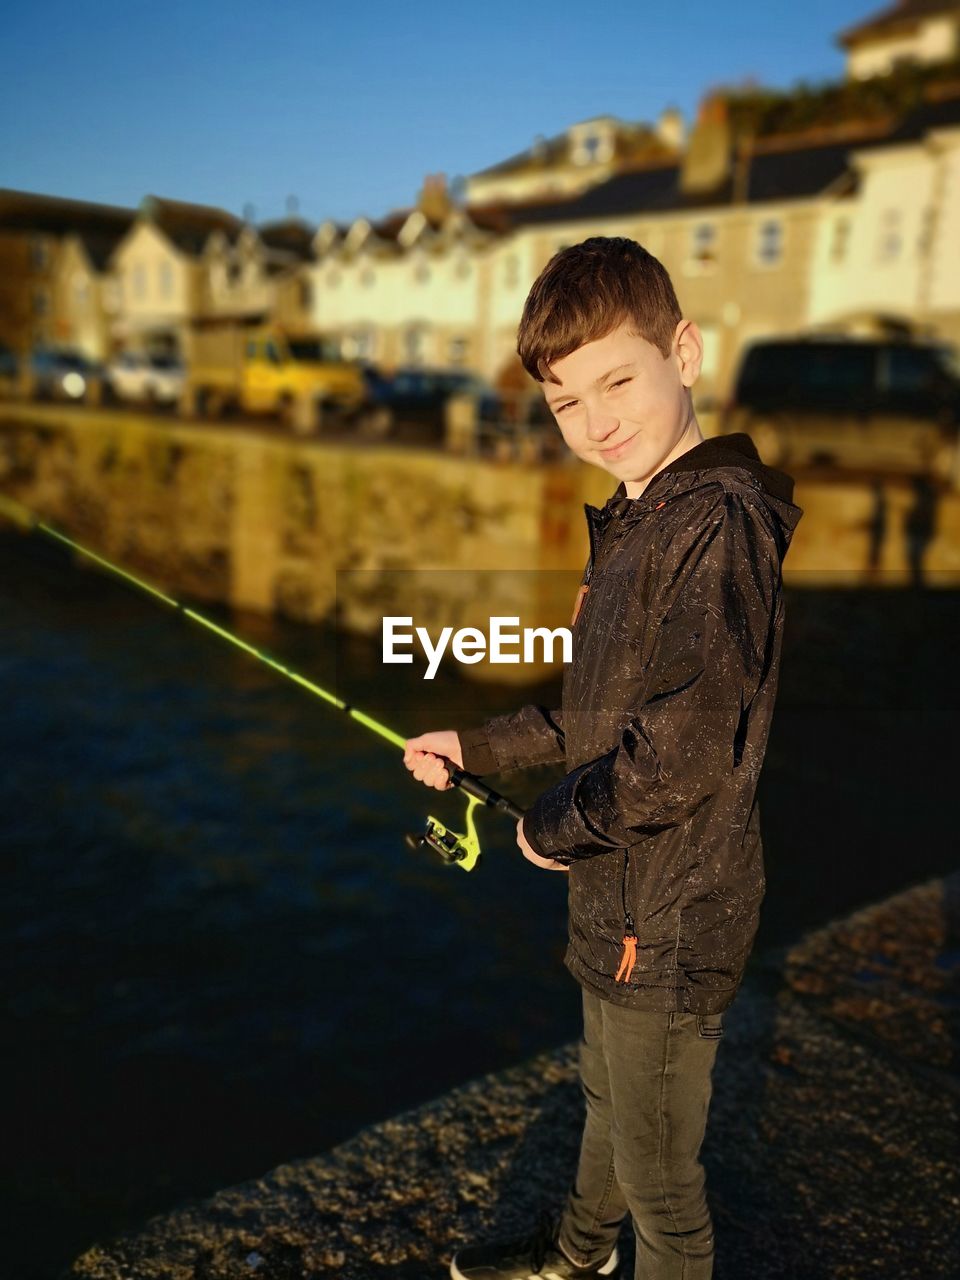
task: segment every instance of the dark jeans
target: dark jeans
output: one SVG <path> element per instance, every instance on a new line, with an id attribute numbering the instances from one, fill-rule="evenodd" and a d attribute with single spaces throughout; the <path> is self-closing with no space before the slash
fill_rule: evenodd
<path id="1" fill-rule="evenodd" d="M 559 1236 L 562 1249 L 579 1265 L 598 1264 L 608 1258 L 627 1212 L 632 1216 L 636 1240 L 635 1280 L 711 1280 L 715 1239 L 705 1193 L 705 1172 L 699 1158 L 712 1090 L 712 1071 L 722 1030 L 722 1014 L 647 1012 L 618 1007 L 583 990 L 584 1033 L 580 1045 L 580 1075 L 587 1111 L 576 1178 L 563 1212 Z"/>

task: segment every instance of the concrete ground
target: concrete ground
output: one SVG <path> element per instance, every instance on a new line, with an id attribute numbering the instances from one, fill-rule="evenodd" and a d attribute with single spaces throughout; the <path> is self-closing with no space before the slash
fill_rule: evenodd
<path id="1" fill-rule="evenodd" d="M 955 1280 L 960 1274 L 960 1128 L 958 968 L 960 964 L 960 873 L 915 888 L 809 935 L 788 949 L 760 958 L 727 1015 L 714 1078 L 714 1095 L 703 1156 L 717 1237 L 716 1280 Z M 140 1231 L 90 1248 L 63 1273 L 65 1280 L 296 1280 L 304 1278 L 440 1280 L 456 1246 L 534 1225 L 538 1209 L 559 1206 L 575 1167 L 583 1116 L 573 1043 L 498 1074 L 473 1080 L 445 1096 L 366 1131 L 327 1154 L 286 1164 L 256 1179 L 149 1220 Z M 632 1227 L 627 1223 L 621 1238 L 624 1279 L 633 1275 Z"/>

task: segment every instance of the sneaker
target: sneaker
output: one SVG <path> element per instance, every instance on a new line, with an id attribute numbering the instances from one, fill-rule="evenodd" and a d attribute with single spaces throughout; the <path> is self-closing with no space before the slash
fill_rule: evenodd
<path id="1" fill-rule="evenodd" d="M 539 1224 L 535 1231 L 525 1236 L 468 1247 L 456 1252 L 450 1264 L 450 1274 L 453 1280 L 562 1280 L 589 1280 L 612 1275 L 618 1266 L 618 1253 L 615 1247 L 607 1260 L 601 1264 L 585 1267 L 577 1266 L 561 1251 L 557 1242 L 558 1223 L 550 1214 L 541 1212 Z"/>

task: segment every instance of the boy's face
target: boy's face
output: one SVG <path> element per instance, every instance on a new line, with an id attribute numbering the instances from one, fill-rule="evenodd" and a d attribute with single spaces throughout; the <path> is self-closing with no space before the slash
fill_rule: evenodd
<path id="1" fill-rule="evenodd" d="M 590 342 L 549 366 L 558 383 L 544 381 L 542 390 L 569 448 L 583 460 L 602 468 L 625 483 L 628 497 L 638 497 L 656 471 L 702 439 L 688 392 L 699 374 L 703 344 L 696 324 L 682 319 L 675 330 L 671 353 L 666 358 L 626 322 L 601 339 Z"/>

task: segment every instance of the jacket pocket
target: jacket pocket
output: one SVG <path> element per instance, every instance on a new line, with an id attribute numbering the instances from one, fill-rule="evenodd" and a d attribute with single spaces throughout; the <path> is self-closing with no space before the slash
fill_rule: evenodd
<path id="1" fill-rule="evenodd" d="M 713 1039 L 720 1039 L 724 1033 L 722 1018 L 722 1013 L 714 1013 L 712 1014 L 696 1014 L 698 1035 L 702 1038 Z"/>

